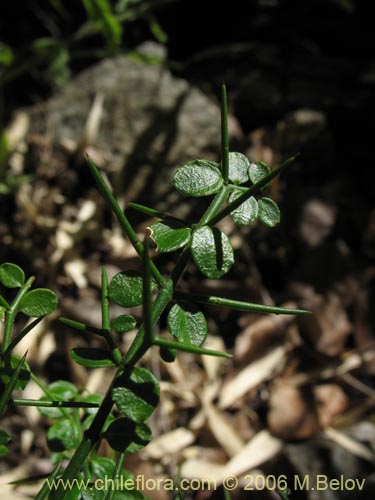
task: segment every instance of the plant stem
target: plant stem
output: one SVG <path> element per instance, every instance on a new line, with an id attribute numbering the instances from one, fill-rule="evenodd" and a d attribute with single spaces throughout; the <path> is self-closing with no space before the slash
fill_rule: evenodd
<path id="1" fill-rule="evenodd" d="M 99 404 L 95 403 L 91 403 L 76 401 L 44 401 L 29 399 L 14 398 L 11 403 L 16 406 L 31 406 L 36 407 L 59 408 L 98 408 Z"/>
<path id="2" fill-rule="evenodd" d="M 146 233 L 144 241 L 144 251 L 142 261 L 143 281 L 142 279 L 143 287 L 143 295 L 142 299 L 143 307 L 142 314 L 143 318 L 144 332 L 145 332 L 144 337 L 145 346 L 149 347 L 153 344 L 154 336 L 152 321 L 151 294 L 151 279 L 150 264 L 151 262 L 149 254 L 149 238 Z"/>
<path id="3" fill-rule="evenodd" d="M 24 284 L 20 289 L 10 307 L 5 313 L 5 323 L 2 350 L 3 354 L 6 351 L 10 343 L 14 323 L 17 312 L 17 308 L 21 300 L 30 288 L 35 278 L 31 276 Z"/>
<path id="4" fill-rule="evenodd" d="M 61 469 L 61 461 L 55 468 L 44 483 L 42 487 L 39 491 L 35 498 L 35 500 L 44 500 L 51 490 L 51 485 L 59 473 Z"/>
<path id="5" fill-rule="evenodd" d="M 229 174 L 229 145 L 228 128 L 227 97 L 226 88 L 223 83 L 221 94 L 221 164 L 224 181 L 226 183 L 228 182 Z"/>
<path id="6" fill-rule="evenodd" d="M 215 296 L 202 294 L 188 293 L 179 291 L 175 291 L 174 296 L 176 299 L 186 301 L 194 301 L 200 303 L 212 305 L 216 306 L 229 307 L 233 309 L 262 313 L 297 315 L 303 315 L 310 314 L 310 311 L 299 309 L 293 309 L 263 305 L 254 303 L 246 302 Z"/>
<path id="7" fill-rule="evenodd" d="M 110 348 L 115 361 L 118 366 L 121 363 L 122 359 L 121 353 L 114 340 L 112 336 L 110 322 L 109 304 L 108 297 L 108 279 L 106 269 L 103 265 L 101 275 L 101 301 L 102 323 L 102 328 L 103 334 Z"/>
<path id="8" fill-rule="evenodd" d="M 38 386 L 51 401 L 55 400 L 53 395 L 48 389 L 42 381 L 32 372 L 30 372 L 30 376 L 31 378 Z M 71 419 L 71 416 L 69 412 L 63 407 L 61 407 L 61 411 L 66 418 Z"/>
<path id="9" fill-rule="evenodd" d="M 116 464 L 115 468 L 113 472 L 112 479 L 115 480 L 120 474 L 123 467 L 124 462 L 125 458 L 125 453 L 120 453 L 116 462 Z M 109 489 L 107 495 L 106 494 L 105 500 L 113 500 L 113 499 L 115 495 L 116 491 L 113 487 L 112 489 Z"/>
<path id="10" fill-rule="evenodd" d="M 40 316 L 42 317 L 37 318 L 31 323 L 22 330 L 9 344 L 6 350 L 4 351 L 3 356 L 6 356 L 7 354 L 12 352 L 15 347 L 29 332 L 43 320 L 44 316 Z"/>
<path id="11" fill-rule="evenodd" d="M 115 214 L 122 228 L 139 256 L 142 257 L 144 251 L 143 246 L 129 221 L 120 207 L 117 201 L 94 163 L 90 157 L 86 155 L 89 168 L 103 196 Z M 153 262 L 151 265 L 151 272 L 156 282 L 162 287 L 165 285 L 165 280 Z"/>
<path id="12" fill-rule="evenodd" d="M 9 382 L 5 386 L 5 388 L 0 398 L 0 416 L 1 416 L 6 407 L 12 393 L 16 386 L 19 374 L 25 361 L 26 353 L 19 361 L 14 371 L 13 372 Z"/>
<path id="13" fill-rule="evenodd" d="M 232 358 L 232 355 L 224 352 L 207 349 L 202 348 L 189 344 L 182 343 L 175 341 L 159 337 L 155 337 L 154 341 L 154 345 L 161 347 L 169 348 L 191 353 L 203 355 L 209 355 L 219 357 L 228 358 Z"/>
<path id="14" fill-rule="evenodd" d="M 218 193 L 216 195 L 208 208 L 197 225 L 198 229 L 199 228 L 209 223 L 209 222 L 219 211 L 226 200 L 228 196 L 229 191 L 227 186 L 222 186 Z"/>

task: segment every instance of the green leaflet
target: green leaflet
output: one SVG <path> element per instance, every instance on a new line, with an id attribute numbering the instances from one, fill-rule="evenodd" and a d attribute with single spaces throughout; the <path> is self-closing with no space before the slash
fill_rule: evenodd
<path id="1" fill-rule="evenodd" d="M 126 372 L 121 376 L 116 379 L 115 387 L 112 390 L 112 398 L 121 412 L 128 418 L 137 423 L 145 421 L 153 412 L 159 401 L 160 390 L 158 381 L 150 371 L 143 368 L 134 367 L 130 372 Z"/>
<path id="2" fill-rule="evenodd" d="M 225 234 L 215 227 L 204 226 L 193 232 L 192 245 L 192 253 L 193 259 L 199 270 L 208 278 L 219 278 L 228 272 L 233 264 L 234 260 L 233 250 L 229 240 Z"/>
<path id="3" fill-rule="evenodd" d="M 25 294 L 21 300 L 18 306 L 18 310 L 28 316 L 33 317 L 38 317 L 43 316 L 49 314 L 55 310 L 58 304 L 58 300 L 56 294 L 52 291 L 48 289 L 40 288 L 29 291 Z"/>
<path id="4" fill-rule="evenodd" d="M 181 194 L 194 197 L 199 197 L 214 194 L 219 190 L 223 183 L 223 178 L 221 172 L 216 163 L 203 160 L 194 160 L 179 168 L 177 170 L 174 175 L 173 181 L 173 185 Z"/>
<path id="5" fill-rule="evenodd" d="M 77 448 L 81 440 L 82 436 L 82 432 L 80 428 L 70 419 L 65 419 L 57 422 L 50 427 L 47 433 L 47 443 L 49 447 L 52 451 L 60 451 L 69 450 Z"/>
<path id="6" fill-rule="evenodd" d="M 143 423 L 139 424 L 127 418 L 121 418 L 112 422 L 102 436 L 106 438 L 110 446 L 117 451 L 129 453 L 134 453 L 148 444 L 151 439 L 151 431 L 147 425 Z"/>
<path id="7" fill-rule="evenodd" d="M 24 284 L 25 280 L 25 276 L 23 270 L 18 266 L 14 264 L 10 263 L 3 263 L 0 267 L 0 282 L 5 286 L 9 288 L 13 288 L 20 287 Z"/>
<path id="8" fill-rule="evenodd" d="M 231 152 L 229 155 L 229 179 L 235 184 L 241 184 L 246 183 L 249 179 L 249 169 L 250 165 L 249 161 L 246 156 L 241 153 Z"/>
<path id="9" fill-rule="evenodd" d="M 111 477 L 113 473 L 115 467 L 115 463 L 112 459 L 105 457 L 101 457 L 95 456 L 90 463 L 90 469 L 92 475 L 98 478 L 107 477 Z"/>
<path id="10" fill-rule="evenodd" d="M 252 223 L 257 219 L 258 213 L 258 202 L 253 196 L 249 198 L 237 208 L 231 212 L 231 216 L 234 222 L 239 226 L 244 226 L 248 225 Z M 239 190 L 235 190 L 230 194 L 229 201 L 230 203 L 239 197 L 243 192 Z"/>
<path id="11" fill-rule="evenodd" d="M 266 226 L 271 228 L 274 227 L 280 223 L 280 212 L 279 208 L 275 202 L 271 199 L 267 198 L 261 198 L 258 202 L 258 215 L 259 221 L 263 223 Z"/>
<path id="12" fill-rule="evenodd" d="M 187 302 L 181 302 L 183 303 L 175 304 L 170 310 L 167 319 L 169 331 L 175 339 L 186 344 L 190 344 L 198 346 L 202 345 L 206 339 L 208 331 L 207 324 L 204 314 L 201 311 L 195 304 Z"/>
<path id="13" fill-rule="evenodd" d="M 111 326 L 113 329 L 119 333 L 125 333 L 134 329 L 136 325 L 136 320 L 133 316 L 129 315 L 120 315 L 112 321 Z"/>
<path id="14" fill-rule="evenodd" d="M 112 354 L 109 350 L 94 348 L 82 347 L 78 347 L 71 350 L 70 353 L 71 358 L 79 364 L 88 368 L 98 368 L 110 366 L 114 366 L 116 364 Z"/>
<path id="15" fill-rule="evenodd" d="M 117 304 L 123 307 L 130 307 L 142 304 L 142 277 L 138 272 L 131 270 L 123 271 L 114 276 L 109 284 L 108 291 L 108 297 Z M 153 289 L 156 286 L 154 282 L 150 283 Z"/>
<path id="16" fill-rule="evenodd" d="M 182 223 L 172 219 L 166 219 L 150 226 L 151 233 L 151 237 L 157 246 L 157 250 L 161 253 L 172 252 L 184 246 L 189 241 L 191 233 L 191 229 Z"/>
<path id="17" fill-rule="evenodd" d="M 271 173 L 271 170 L 265 163 L 261 162 L 254 162 L 256 163 L 251 163 L 249 167 L 249 176 L 252 183 L 255 184 Z"/>

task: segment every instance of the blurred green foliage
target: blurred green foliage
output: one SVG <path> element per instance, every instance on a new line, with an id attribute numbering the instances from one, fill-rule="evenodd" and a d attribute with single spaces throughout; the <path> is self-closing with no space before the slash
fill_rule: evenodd
<path id="1" fill-rule="evenodd" d="M 19 6 L 15 5 L 9 9 L 14 13 L 3 12 L 0 21 L 2 25 L 0 35 L 0 91 L 2 95 L 14 81 L 27 77 L 42 80 L 49 89 L 63 88 L 69 80 L 72 70 L 72 64 L 77 60 L 94 61 L 104 57 L 121 53 L 129 49 L 127 31 L 130 25 L 140 21 L 158 42 L 163 43 L 167 42 L 167 36 L 154 15 L 155 10 L 176 0 L 80 0 L 76 2 L 49 0 L 42 4 L 35 0 L 29 0 Z M 16 12 L 17 7 L 24 8 L 23 17 Z"/>

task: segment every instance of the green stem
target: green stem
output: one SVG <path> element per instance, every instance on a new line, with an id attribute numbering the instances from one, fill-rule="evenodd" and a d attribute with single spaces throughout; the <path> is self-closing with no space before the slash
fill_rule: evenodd
<path id="1" fill-rule="evenodd" d="M 141 326 L 123 361 L 123 366 L 133 366 L 144 354 L 150 346 L 145 341 L 145 332 L 144 325 Z M 160 316 L 171 300 L 173 295 L 173 290 L 170 285 L 168 288 L 164 288 L 159 292 L 151 310 L 151 325 L 153 326 L 158 320 Z"/>
<path id="2" fill-rule="evenodd" d="M 197 354 L 204 355 L 209 355 L 219 357 L 228 358 L 232 358 L 232 355 L 224 352 L 207 349 L 201 348 L 197 346 L 187 344 L 159 337 L 155 337 L 154 341 L 154 345 L 171 349 L 175 349 L 181 351 Z"/>
<path id="3" fill-rule="evenodd" d="M 36 407 L 59 408 L 97 408 L 100 406 L 96 403 L 91 403 L 76 401 L 44 401 L 29 399 L 14 398 L 11 403 L 16 406 L 31 406 Z"/>
<path id="4" fill-rule="evenodd" d="M 30 372 L 30 376 L 31 378 L 38 386 L 51 401 L 55 400 L 53 395 L 48 389 L 42 381 L 32 372 Z M 63 407 L 62 406 L 61 411 L 65 417 L 71 420 L 71 416 L 69 412 Z"/>
<path id="5" fill-rule="evenodd" d="M 83 439 L 68 464 L 62 476 L 62 480 L 56 490 L 51 492 L 49 500 L 63 500 L 66 493 L 66 491 L 64 487 L 67 481 L 71 481 L 76 478 L 88 456 L 95 445 L 99 441 L 102 429 L 113 406 L 111 395 L 113 384 L 117 377 L 122 372 L 118 370 L 98 410 L 91 425 L 84 435 Z"/>
<path id="6" fill-rule="evenodd" d="M 143 246 L 129 221 L 120 207 L 117 201 L 94 163 L 90 157 L 86 155 L 89 168 L 103 196 L 115 214 L 122 228 L 139 256 L 142 257 L 144 251 Z M 153 262 L 151 268 L 151 272 L 156 282 L 162 287 L 165 285 L 165 280 Z"/>
<path id="7" fill-rule="evenodd" d="M 2 295 L 0 293 L 0 306 L 1 306 L 6 309 L 10 309 L 11 306 L 10 305 Z"/>
<path id="8" fill-rule="evenodd" d="M 62 323 L 66 325 L 76 329 L 79 331 L 95 334 L 101 336 L 105 336 L 105 332 L 101 329 L 93 327 L 90 326 L 80 322 L 67 318 L 64 317 L 60 317 L 59 320 Z"/>
<path id="9" fill-rule="evenodd" d="M 35 498 L 35 500 L 44 500 L 50 492 L 51 490 L 51 485 L 59 473 L 61 469 L 61 463 L 57 464 L 55 468 L 44 483 L 42 487 L 39 491 Z"/>
<path id="10" fill-rule="evenodd" d="M 224 84 L 222 85 L 221 100 L 221 164 L 224 181 L 226 183 L 228 182 L 229 174 L 229 148 L 228 125 L 227 100 L 226 88 Z"/>
<path id="11" fill-rule="evenodd" d="M 142 205 L 136 203 L 130 202 L 127 206 L 136 210 L 151 216 L 154 217 L 164 220 L 165 219 L 172 219 L 187 225 L 185 221 L 174 216 L 170 214 L 167 214 L 158 210 Z"/>
<path id="12" fill-rule="evenodd" d="M 108 279 L 106 269 L 103 265 L 101 276 L 101 301 L 102 323 L 102 328 L 103 334 L 110 348 L 115 361 L 118 366 L 122 360 L 122 356 L 120 351 L 115 342 L 112 336 L 111 330 L 110 319 L 109 305 L 108 296 Z"/>
<path id="13" fill-rule="evenodd" d="M 142 298 L 143 308 L 142 313 L 143 317 L 144 333 L 145 331 L 144 338 L 145 346 L 149 347 L 153 344 L 154 336 L 152 321 L 151 294 L 151 279 L 150 264 L 151 262 L 149 254 L 149 238 L 147 233 L 144 240 L 144 250 L 142 262 L 143 278 L 142 282 L 143 284 L 143 294 Z"/>
<path id="14" fill-rule="evenodd" d="M 222 186 L 221 188 L 204 214 L 197 225 L 198 229 L 208 223 L 214 218 L 221 208 L 223 204 L 226 200 L 228 196 L 229 191 L 227 186 Z"/>
<path id="15" fill-rule="evenodd" d="M 38 324 L 44 319 L 44 316 L 40 316 L 42 317 L 37 318 L 31 323 L 22 330 L 9 344 L 3 355 L 5 356 L 9 353 L 11 353 L 19 342 Z"/>
<path id="16" fill-rule="evenodd" d="M 253 195 L 257 193 L 267 184 L 274 178 L 277 176 L 286 168 L 292 163 L 293 163 L 298 155 L 295 155 L 284 162 L 278 167 L 271 172 L 261 180 L 257 183 L 252 186 L 232 202 L 219 212 L 207 221 L 206 224 L 212 226 L 214 225 L 228 215 L 237 208 L 249 198 Z"/>
<path id="17" fill-rule="evenodd" d="M 26 353 L 19 361 L 9 381 L 5 386 L 4 390 L 0 398 L 0 417 L 5 409 L 13 391 L 15 389 L 17 382 L 18 378 L 25 361 Z"/>
<path id="18" fill-rule="evenodd" d="M 125 458 L 126 454 L 122 452 L 122 453 L 119 454 L 114 471 L 113 472 L 112 479 L 116 481 L 116 478 L 120 476 L 121 471 L 122 471 Z M 105 498 L 105 500 L 111 500 L 115 497 L 116 491 L 113 487 L 112 489 L 109 489 L 107 494 Z"/>
<path id="19" fill-rule="evenodd" d="M 3 354 L 7 349 L 10 343 L 13 328 L 18 306 L 21 300 L 30 288 L 31 288 L 32 284 L 35 279 L 34 277 L 30 277 L 24 284 L 20 289 L 10 307 L 5 313 L 5 322 L 3 342 L 2 350 Z"/>
<path id="20" fill-rule="evenodd" d="M 270 306 L 224 298 L 216 296 L 202 294 L 188 293 L 179 291 L 175 291 L 174 296 L 177 300 L 190 301 L 217 306 L 228 307 L 240 310 L 253 312 L 292 315 L 303 315 L 310 314 L 310 311 L 299 309 L 293 309 Z"/>

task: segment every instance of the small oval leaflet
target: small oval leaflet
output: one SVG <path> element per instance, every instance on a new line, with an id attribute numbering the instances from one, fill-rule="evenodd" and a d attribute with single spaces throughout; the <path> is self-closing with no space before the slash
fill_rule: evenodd
<path id="1" fill-rule="evenodd" d="M 271 199 L 267 198 L 261 198 L 258 202 L 258 217 L 259 221 L 263 223 L 266 226 L 271 228 L 276 226 L 280 221 L 280 212 L 279 208 L 275 202 Z"/>
<path id="2" fill-rule="evenodd" d="M 142 276 L 138 272 L 131 270 L 123 271 L 115 275 L 110 282 L 108 289 L 108 297 L 115 303 L 123 307 L 133 307 L 142 304 Z M 156 285 L 151 281 L 151 288 L 154 289 Z"/>
<path id="3" fill-rule="evenodd" d="M 133 316 L 129 315 L 120 315 L 112 321 L 111 326 L 116 332 L 121 333 L 125 333 L 130 331 L 134 329 L 136 325 L 136 320 Z"/>
<path id="4" fill-rule="evenodd" d="M 82 436 L 82 432 L 74 422 L 70 419 L 64 419 L 52 425 L 49 429 L 47 433 L 47 444 L 51 451 L 56 451 L 56 452 L 73 449 L 77 448 L 80 443 Z"/>
<path id="5" fill-rule="evenodd" d="M 182 223 L 172 219 L 166 219 L 163 221 L 150 225 L 151 237 L 157 246 L 157 250 L 161 253 L 172 252 L 182 247 L 189 241 L 191 233 L 191 229 Z"/>
<path id="6" fill-rule="evenodd" d="M 110 446 L 117 451 L 130 453 L 134 453 L 148 444 L 151 439 L 151 431 L 147 425 L 143 423 L 139 424 L 125 417 L 124 418 L 120 418 L 111 423 L 103 435 L 107 440 Z"/>
<path id="7" fill-rule="evenodd" d="M 168 328 L 173 337 L 177 340 L 186 344 L 201 346 L 206 339 L 208 331 L 206 319 L 201 310 L 193 303 L 183 302 L 185 303 L 175 304 L 170 310 L 167 319 Z"/>
<path id="8" fill-rule="evenodd" d="M 158 381 L 154 375 L 147 369 L 135 367 L 129 372 L 125 373 L 116 379 L 115 386 L 112 390 L 111 395 L 119 410 L 124 413 L 127 417 L 135 422 L 140 423 L 146 420 L 153 412 L 159 401 L 160 389 Z"/>
<path id="9" fill-rule="evenodd" d="M 18 266 L 14 264 L 10 263 L 3 263 L 0 267 L 0 282 L 5 286 L 9 288 L 13 288 L 20 287 L 24 284 L 25 280 L 25 275 L 22 269 Z"/>
<path id="10" fill-rule="evenodd" d="M 258 213 L 258 203 L 256 199 L 252 196 L 249 198 L 237 208 L 231 212 L 231 216 L 234 222 L 239 226 L 244 226 L 248 225 L 252 223 L 257 219 Z M 239 190 L 236 190 L 231 193 L 229 198 L 229 202 L 235 201 L 243 192 Z"/>
<path id="11" fill-rule="evenodd" d="M 249 179 L 249 169 L 250 165 L 249 161 L 246 156 L 241 153 L 231 152 L 229 155 L 229 179 L 235 184 L 241 184 L 246 183 Z"/>
<path id="12" fill-rule="evenodd" d="M 212 279 L 219 278 L 229 271 L 234 262 L 233 250 L 229 240 L 226 235 L 216 228 L 212 228 L 208 226 L 204 226 L 193 233 L 192 246 L 192 253 L 193 259 L 199 270 L 207 277 Z"/>
<path id="13" fill-rule="evenodd" d="M 70 355 L 73 360 L 79 364 L 88 368 L 98 368 L 110 366 L 115 366 L 115 361 L 113 358 L 112 353 L 108 350 L 96 348 L 79 347 L 71 350 Z"/>
<path id="14" fill-rule="evenodd" d="M 40 288 L 27 292 L 21 300 L 18 306 L 18 311 L 19 311 L 30 317 L 38 317 L 46 315 L 52 313 L 56 309 L 58 304 L 58 300 L 56 294 L 52 291 L 48 289 Z"/>
<path id="15" fill-rule="evenodd" d="M 252 183 L 255 184 L 271 173 L 271 170 L 265 163 L 261 162 L 255 162 L 250 164 L 249 171 L 249 176 Z"/>
<path id="16" fill-rule="evenodd" d="M 223 177 L 216 163 L 203 160 L 194 160 L 177 169 L 174 175 L 173 181 L 173 185 L 177 191 L 184 195 L 195 197 L 207 196 L 218 192 L 223 183 Z"/>
<path id="17" fill-rule="evenodd" d="M 10 435 L 4 430 L 2 429 L 0 429 L 0 445 L 5 445 L 9 443 L 11 439 Z"/>

